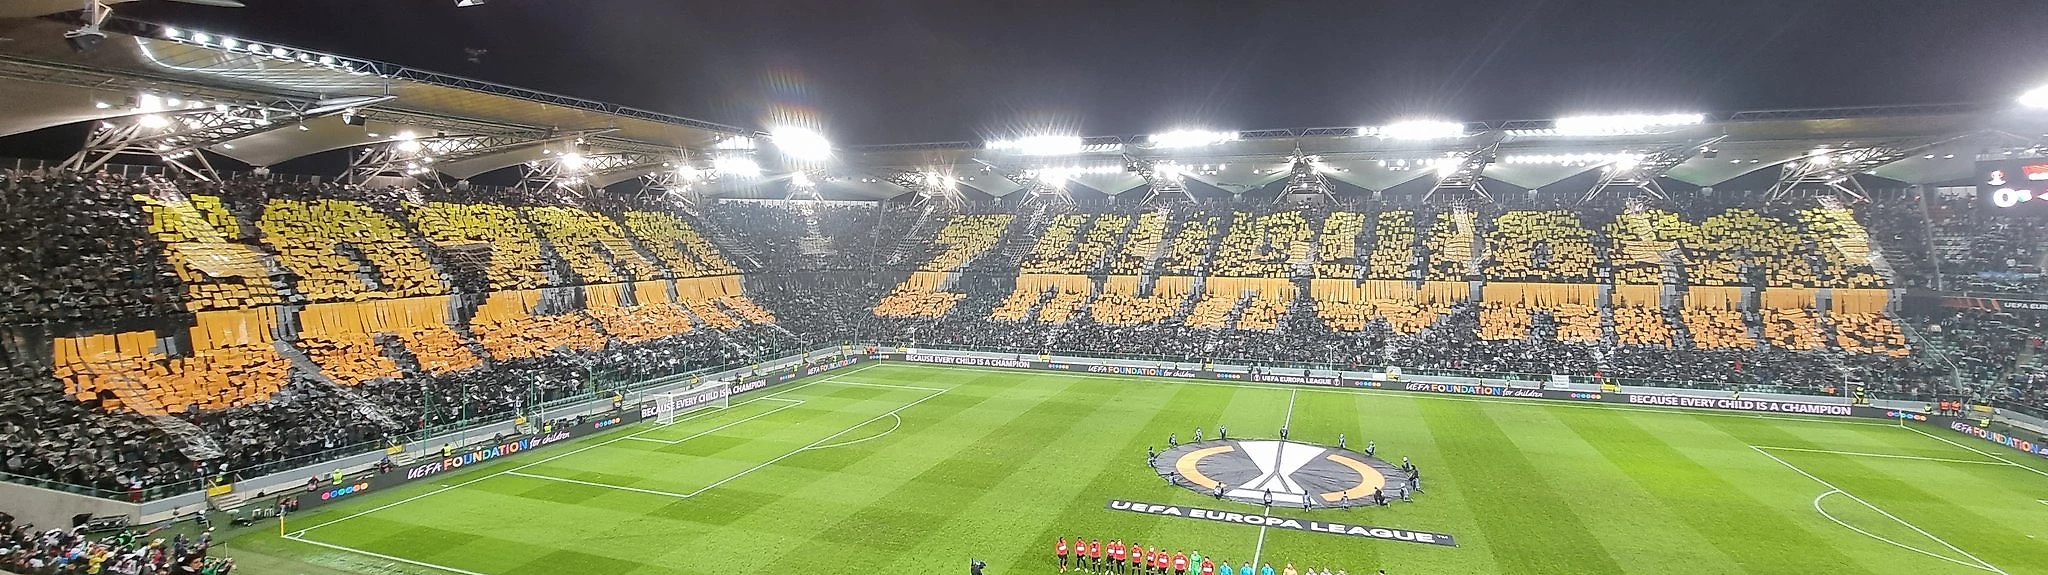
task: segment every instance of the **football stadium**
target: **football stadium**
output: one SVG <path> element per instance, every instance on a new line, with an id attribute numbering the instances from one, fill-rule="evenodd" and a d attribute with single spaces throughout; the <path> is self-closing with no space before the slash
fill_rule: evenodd
<path id="1" fill-rule="evenodd" d="M 1413 114 L 1342 127 L 1254 129 L 1190 123 L 1131 135 L 1042 126 L 956 141 L 847 145 L 828 139 L 829 118 L 728 125 L 128 13 L 133 8 L 205 13 L 244 2 L 19 1 L 0 6 L 0 149 L 33 151 L 0 164 L 0 572 L 18 574 L 597 575 L 869 573 L 1232 575 L 1699 573 L 2048 574 L 2048 122 L 2048 88 L 1978 102 L 1723 111 L 1644 109 L 1510 121 Z M 444 12 L 499 15 L 517 2 L 433 1 Z"/>

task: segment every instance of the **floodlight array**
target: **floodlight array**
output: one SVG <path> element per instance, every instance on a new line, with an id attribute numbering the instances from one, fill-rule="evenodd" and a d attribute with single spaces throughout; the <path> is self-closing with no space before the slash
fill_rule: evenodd
<path id="1" fill-rule="evenodd" d="M 2048 108 L 2048 86 L 2043 86 L 2029 90 L 2017 98 L 2017 102 L 2026 107 L 2039 109 Z"/>
<path id="2" fill-rule="evenodd" d="M 743 156 L 721 156 L 713 159 L 712 165 L 714 170 L 721 176 L 730 176 L 746 178 L 752 178 L 759 177 L 762 172 L 761 166 L 751 158 Z"/>
<path id="3" fill-rule="evenodd" d="M 832 157 L 832 145 L 822 134 L 806 128 L 796 127 L 782 127 L 771 131 L 771 140 L 782 154 L 789 158 L 801 161 L 822 161 Z"/>
<path id="4" fill-rule="evenodd" d="M 1521 137 L 1595 137 L 1640 135 L 1660 133 L 1705 123 L 1705 115 L 1696 113 L 1677 113 L 1673 114 L 1627 114 L 1572 116 L 1552 120 L 1548 128 L 1507 129 L 1508 136 Z"/>
<path id="5" fill-rule="evenodd" d="M 1023 175 L 1028 178 L 1050 183 L 1067 181 L 1082 175 L 1103 175 L 1121 173 L 1126 171 L 1122 165 L 1097 165 L 1095 166 L 1070 166 L 1048 167 L 1024 170 Z"/>
<path id="6" fill-rule="evenodd" d="M 1628 161 L 1640 161 L 1640 154 L 1624 153 L 1574 153 L 1552 154 L 1522 154 L 1506 155 L 1499 160 L 1504 164 L 1535 165 L 1554 165 L 1565 166 L 1610 164 Z"/>
<path id="7" fill-rule="evenodd" d="M 159 32 L 162 39 L 181 44 L 199 46 L 233 54 L 241 54 L 268 59 L 286 61 L 327 68 L 356 75 L 371 75 L 374 69 L 369 63 L 336 55 L 260 42 L 245 41 L 232 37 L 165 27 Z"/>
<path id="8" fill-rule="evenodd" d="M 985 148 L 991 150 L 1012 151 L 1029 156 L 1044 156 L 1081 154 L 1087 149 L 1084 140 L 1080 136 L 1038 135 L 1002 140 L 993 140 L 986 143 Z"/>
<path id="9" fill-rule="evenodd" d="M 1240 132 L 1232 131 L 1216 131 L 1189 129 L 1181 129 L 1147 136 L 1147 140 L 1153 148 L 1183 148 L 1202 147 L 1240 140 Z"/>
<path id="10" fill-rule="evenodd" d="M 1406 120 L 1379 126 L 1364 127 L 1359 129 L 1359 136 L 1398 140 L 1428 140 L 1461 138 L 1465 136 L 1465 125 L 1458 122 L 1427 120 Z"/>

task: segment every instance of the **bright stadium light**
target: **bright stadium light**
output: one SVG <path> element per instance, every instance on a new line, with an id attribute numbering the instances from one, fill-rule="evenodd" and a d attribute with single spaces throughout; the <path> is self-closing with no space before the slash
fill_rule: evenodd
<path id="1" fill-rule="evenodd" d="M 1414 140 L 1450 139 L 1464 137 L 1464 124 L 1457 122 L 1422 120 L 1411 120 L 1392 123 L 1382 126 L 1361 128 L 1360 135 L 1378 137 L 1383 139 Z"/>
<path id="2" fill-rule="evenodd" d="M 737 177 L 749 178 L 758 177 L 762 171 L 760 165 L 750 158 L 739 156 L 718 157 L 713 160 L 713 169 L 721 175 L 729 175 Z"/>
<path id="3" fill-rule="evenodd" d="M 1500 163 L 1529 165 L 1542 164 L 1565 166 L 1607 164 L 1638 160 L 1639 155 L 1627 153 L 1563 153 L 1559 154 L 1519 154 L 1507 155 L 1500 158 Z"/>
<path id="4" fill-rule="evenodd" d="M 1184 129 L 1149 135 L 1147 139 L 1154 148 L 1182 148 L 1207 146 L 1239 140 L 1239 133 L 1234 131 L 1216 131 Z"/>
<path id="5" fill-rule="evenodd" d="M 1007 150 L 1030 156 L 1068 155 L 1081 153 L 1086 150 L 1083 138 L 1076 136 L 1041 135 L 1005 140 L 996 140 L 987 142 L 985 148 L 993 150 Z"/>
<path id="6" fill-rule="evenodd" d="M 1637 135 L 1665 129 L 1702 124 L 1705 120 L 1705 115 L 1694 113 L 1656 115 L 1652 114 L 1589 115 L 1560 118 L 1554 121 L 1554 135 L 1565 136 L 1592 136 Z"/>
<path id="7" fill-rule="evenodd" d="M 571 170 L 581 170 L 586 164 L 587 158 L 580 153 L 570 152 L 562 156 L 559 161 L 564 168 Z"/>
<path id="8" fill-rule="evenodd" d="M 812 130 L 798 127 L 782 127 L 771 131 L 771 140 L 784 155 L 790 158 L 805 161 L 820 161 L 830 158 L 832 154 L 832 146 L 824 136 Z"/>
<path id="9" fill-rule="evenodd" d="M 2018 103 L 2029 108 L 2048 108 L 2048 86 L 2043 86 L 2027 91 L 2017 98 Z"/>

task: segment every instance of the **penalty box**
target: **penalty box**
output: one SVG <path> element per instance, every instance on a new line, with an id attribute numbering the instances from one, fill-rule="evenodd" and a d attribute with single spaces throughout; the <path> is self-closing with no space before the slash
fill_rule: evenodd
<path id="1" fill-rule="evenodd" d="M 771 465 L 810 450 L 842 445 L 895 428 L 897 413 L 946 391 L 942 389 L 823 380 L 770 395 L 734 402 L 731 407 L 692 413 L 678 418 L 674 424 L 640 430 L 595 449 L 508 474 L 522 478 L 680 498 L 691 497 L 757 472 L 772 472 Z"/>

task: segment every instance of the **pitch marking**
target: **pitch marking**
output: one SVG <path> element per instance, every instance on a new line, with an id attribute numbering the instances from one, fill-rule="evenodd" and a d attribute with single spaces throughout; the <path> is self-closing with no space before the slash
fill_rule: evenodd
<path id="1" fill-rule="evenodd" d="M 598 487 L 679 498 L 687 498 L 687 495 L 677 493 L 595 482 L 520 472 L 506 472 L 508 475 Z"/>
<path id="2" fill-rule="evenodd" d="M 1996 571 L 1985 566 L 1973 564 L 1913 547 L 1864 530 L 1835 517 L 1827 512 L 1822 505 L 1821 501 L 1829 495 L 1838 494 L 1848 495 L 1840 490 L 1831 490 L 1821 494 L 1814 499 L 1812 503 L 1815 510 L 1825 517 L 1841 526 L 1866 536 L 1913 552 L 1975 569 Z"/>
<path id="3" fill-rule="evenodd" d="M 632 437 L 637 440 L 672 444 L 678 444 L 750 421 L 771 415 L 780 411 L 803 405 L 803 401 L 796 401 L 777 408 L 732 422 L 679 439 L 673 440 L 667 440 L 651 438 Z"/>
<path id="4" fill-rule="evenodd" d="M 438 570 L 466 575 L 486 575 L 481 573 L 403 558 L 302 538 L 303 531 L 282 537 L 285 539 L 336 550 Z"/>
<path id="5" fill-rule="evenodd" d="M 866 425 L 887 417 L 895 416 L 902 411 L 944 394 L 947 390 L 942 390 L 926 396 L 908 404 L 895 408 L 889 412 L 840 431 L 796 450 L 777 457 L 740 473 L 706 486 L 690 493 L 689 497 L 693 497 L 704 492 L 740 478 L 753 472 L 826 443 L 833 439 Z"/>
<path id="6" fill-rule="evenodd" d="M 1268 526 L 1261 524 L 1255 549 L 1255 553 L 1252 564 L 1258 566 L 1263 549 L 1263 545 L 1266 539 Z M 1291 419 L 1294 408 L 1298 390 L 1290 390 L 1289 405 L 1283 423 L 1283 430 L 1291 425 Z M 1271 506 L 1266 505 L 1262 514 L 1270 516 Z"/>
<path id="7" fill-rule="evenodd" d="M 852 445 L 879 438 L 890 434 L 901 426 L 902 421 L 899 415 L 893 413 L 889 415 L 894 418 L 894 422 L 890 428 L 879 434 L 872 436 L 844 442 L 817 446 L 809 449 L 825 449 Z"/>
<path id="8" fill-rule="evenodd" d="M 621 441 L 663 428 L 662 424 L 629 435 L 585 446 L 505 471 L 487 475 L 373 508 L 299 530 L 296 534 L 302 535 L 311 530 L 356 518 L 433 495 L 480 482 L 501 475 L 530 468 L 572 455 Z M 837 378 L 855 374 L 882 364 L 876 362 L 814 381 L 801 384 L 760 397 L 750 399 L 733 405 L 744 405 L 751 402 L 765 400 L 813 385 L 833 381 Z M 690 419 L 681 419 L 674 423 L 680 423 Z"/>
<path id="9" fill-rule="evenodd" d="M 1974 567 L 2004 575 L 2009 575 L 2004 571 L 1959 548 L 1913 524 L 1906 521 L 1784 460 L 1757 446 L 1751 445 L 1753 450 L 1824 486 L 1834 493 L 1839 493 L 1920 534 L 1977 563 Z M 1953 559 L 1937 555 L 1870 534 L 1860 529 L 1849 527 L 1853 530 L 1888 543 L 1951 561 L 1960 562 Z M 1838 524 L 1847 525 L 1821 510 L 1822 514 Z M 1819 500 L 1830 493 L 1824 493 L 1813 501 L 1815 506 L 1819 511 Z"/>
<path id="10" fill-rule="evenodd" d="M 2048 472 L 2035 467 L 2015 462 L 1998 455 L 1980 450 L 1970 446 L 1960 443 L 1905 425 L 1902 421 L 1898 426 L 1921 435 L 1992 458 L 2012 466 L 2021 468 L 2039 475 L 2048 476 Z"/>
<path id="11" fill-rule="evenodd" d="M 1779 451 L 1785 451 L 1832 454 L 1837 455 L 1911 460 L 1937 462 L 1967 464 L 2003 466 L 2012 465 L 2008 462 L 1999 461 L 1964 460 L 1890 454 L 1855 452 L 1817 449 L 1765 446 L 1751 446 L 1757 449 Z"/>

